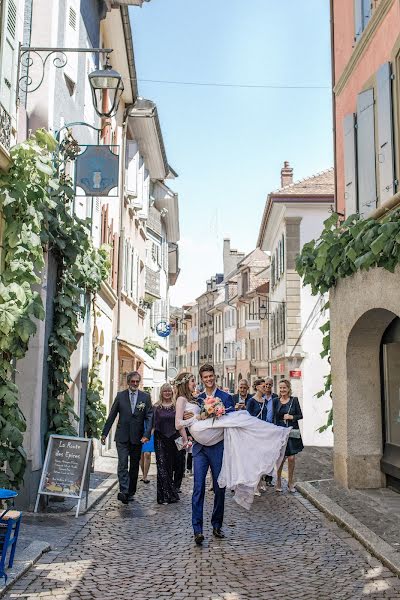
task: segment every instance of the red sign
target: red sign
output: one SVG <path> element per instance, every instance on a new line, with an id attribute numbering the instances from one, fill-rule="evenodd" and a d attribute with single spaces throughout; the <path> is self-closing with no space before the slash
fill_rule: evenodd
<path id="1" fill-rule="evenodd" d="M 301 370 L 292 370 L 289 372 L 290 378 L 301 378 L 302 374 Z"/>

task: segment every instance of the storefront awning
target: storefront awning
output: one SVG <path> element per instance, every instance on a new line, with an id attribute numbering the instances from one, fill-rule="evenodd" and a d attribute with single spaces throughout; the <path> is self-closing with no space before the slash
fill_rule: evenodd
<path id="1" fill-rule="evenodd" d="M 144 367 L 143 372 L 143 387 L 157 387 L 166 382 L 165 373 L 165 369 L 156 363 L 157 362 L 145 352 L 143 348 L 140 348 L 123 340 L 119 340 L 120 344 L 131 352 L 142 362 Z"/>

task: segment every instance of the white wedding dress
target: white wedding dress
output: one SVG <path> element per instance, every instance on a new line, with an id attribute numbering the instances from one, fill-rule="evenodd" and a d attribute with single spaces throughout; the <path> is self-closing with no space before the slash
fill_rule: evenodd
<path id="1" fill-rule="evenodd" d="M 229 413 L 214 421 L 211 417 L 202 421 L 195 418 L 201 411 L 198 405 L 188 402 L 185 407 L 185 411 L 194 413 L 195 417 L 181 422 L 183 426 L 189 427 L 190 433 L 195 440 L 202 445 L 211 446 L 224 439 L 224 450 L 222 467 L 218 480 L 219 487 L 226 487 L 235 491 L 234 499 L 240 505 L 247 509 L 251 507 L 258 484 L 262 475 L 272 474 L 274 470 L 278 467 L 283 459 L 291 427 L 280 427 L 269 423 L 252 416 L 245 410 Z"/>

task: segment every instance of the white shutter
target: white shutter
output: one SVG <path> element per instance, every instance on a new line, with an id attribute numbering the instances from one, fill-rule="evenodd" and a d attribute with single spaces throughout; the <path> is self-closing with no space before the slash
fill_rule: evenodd
<path id="1" fill-rule="evenodd" d="M 79 32 L 80 4 L 79 0 L 68 0 L 66 4 L 65 34 L 64 41 L 64 47 L 71 48 L 75 48 L 79 47 Z M 68 53 L 68 61 L 64 69 L 64 74 L 76 84 L 77 80 L 78 60 L 78 53 Z"/>
<path id="2" fill-rule="evenodd" d="M 143 188 L 142 205 L 142 209 L 140 212 L 140 216 L 147 219 L 149 210 L 150 190 L 150 177 L 149 173 L 145 167 L 143 173 Z"/>
<path id="3" fill-rule="evenodd" d="M 138 300 L 138 254 L 136 249 L 133 250 L 132 267 L 132 297 L 136 303 Z"/>
<path id="4" fill-rule="evenodd" d="M 378 156 L 379 186 L 380 191 L 379 195 L 381 203 L 393 196 L 395 192 L 395 186 L 393 140 L 393 117 L 391 67 L 390 63 L 385 63 L 379 69 L 377 73 L 377 105 L 378 147 L 379 145 Z"/>
<path id="5" fill-rule="evenodd" d="M 16 79 L 17 75 L 16 71 L 17 63 L 18 35 L 17 37 L 18 25 L 17 19 L 18 17 L 18 5 L 17 0 L 3 0 L 3 9 L 0 21 L 4 24 L 2 27 L 3 40 L 1 45 L 0 68 L 1 77 L 0 80 L 0 101 L 5 109 L 11 116 L 15 116 L 16 108 L 15 110 Z M 2 4 L 0 1 L 0 11 Z"/>
<path id="6" fill-rule="evenodd" d="M 139 155 L 137 142 L 132 140 L 128 140 L 126 150 L 126 182 L 125 182 L 127 194 L 132 196 L 137 199 L 138 193 L 138 181 L 139 159 Z M 136 200 L 134 204 L 137 204 Z"/>
<path id="7" fill-rule="evenodd" d="M 358 95 L 357 104 L 357 142 L 358 176 L 359 210 L 361 217 L 367 217 L 376 207 L 376 172 L 375 149 L 374 97 L 374 89 L 369 89 Z"/>
<path id="8" fill-rule="evenodd" d="M 344 164 L 345 186 L 344 196 L 345 198 L 345 209 L 346 217 L 356 213 L 358 209 L 357 204 L 357 187 L 356 156 L 355 116 L 353 113 L 345 116 L 343 122 L 344 144 Z"/>

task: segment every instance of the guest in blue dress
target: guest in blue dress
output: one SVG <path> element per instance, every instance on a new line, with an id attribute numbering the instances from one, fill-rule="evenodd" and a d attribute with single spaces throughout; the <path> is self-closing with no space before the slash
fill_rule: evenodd
<path id="1" fill-rule="evenodd" d="M 155 451 L 154 446 L 154 433 L 152 433 L 150 440 L 142 445 L 142 452 L 141 456 L 140 465 L 142 473 L 142 480 L 145 484 L 149 484 L 148 473 L 150 468 L 151 460 L 151 453 Z"/>

